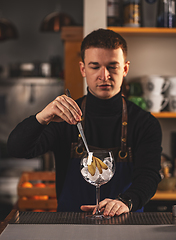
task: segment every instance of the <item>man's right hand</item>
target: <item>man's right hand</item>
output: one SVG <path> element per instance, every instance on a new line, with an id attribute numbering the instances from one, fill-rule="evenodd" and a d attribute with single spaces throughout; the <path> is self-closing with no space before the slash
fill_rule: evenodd
<path id="1" fill-rule="evenodd" d="M 80 121 L 81 121 L 82 112 L 81 110 L 75 101 L 71 98 L 65 95 L 60 95 L 62 96 L 58 96 L 55 100 L 50 103 L 40 112 L 36 115 L 38 122 L 44 125 L 46 125 L 50 123 L 52 121 L 56 122 L 60 122 L 65 121 L 70 124 L 75 124 Z"/>

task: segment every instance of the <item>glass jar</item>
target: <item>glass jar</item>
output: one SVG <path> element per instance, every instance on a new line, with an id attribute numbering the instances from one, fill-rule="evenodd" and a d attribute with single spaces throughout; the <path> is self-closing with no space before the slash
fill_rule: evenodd
<path id="1" fill-rule="evenodd" d="M 121 26 L 122 22 L 121 24 L 121 1 L 119 0 L 108 0 L 107 3 L 107 25 L 110 26 Z"/>
<path id="2" fill-rule="evenodd" d="M 158 13 L 157 20 L 157 27 L 162 27 L 171 28 L 175 27 L 175 0 L 160 0 L 159 3 Z"/>

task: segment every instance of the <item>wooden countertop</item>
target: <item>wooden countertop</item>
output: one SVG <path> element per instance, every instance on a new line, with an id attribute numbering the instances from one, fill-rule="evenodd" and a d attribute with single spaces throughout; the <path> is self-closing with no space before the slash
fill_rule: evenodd
<path id="1" fill-rule="evenodd" d="M 17 209 L 16 208 L 12 210 L 5 219 L 1 222 L 0 223 L 0 234 L 1 234 L 8 224 L 10 220 L 11 220 L 15 213 L 16 213 Z"/>

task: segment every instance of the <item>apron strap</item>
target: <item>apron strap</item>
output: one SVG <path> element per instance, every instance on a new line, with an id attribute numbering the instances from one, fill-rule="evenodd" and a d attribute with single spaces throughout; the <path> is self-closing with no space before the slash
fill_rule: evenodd
<path id="1" fill-rule="evenodd" d="M 128 121 L 127 106 L 126 102 L 123 96 L 122 97 L 122 121 L 121 136 L 121 150 L 119 152 L 119 156 L 121 159 L 125 159 L 126 158 L 128 154 L 127 147 L 127 127 Z"/>

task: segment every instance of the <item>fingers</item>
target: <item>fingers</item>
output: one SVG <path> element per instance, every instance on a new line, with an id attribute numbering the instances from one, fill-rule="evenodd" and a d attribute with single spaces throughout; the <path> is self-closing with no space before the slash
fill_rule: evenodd
<path id="1" fill-rule="evenodd" d="M 75 124 L 79 121 L 81 120 L 82 113 L 79 107 L 76 102 L 72 99 L 66 96 L 67 95 L 63 95 L 56 98 L 53 103 L 54 106 L 52 107 L 56 107 L 55 112 L 56 110 L 56 115 L 58 116 L 67 122 L 71 124 Z"/>
<path id="2" fill-rule="evenodd" d="M 105 216 L 109 216 L 120 215 L 120 214 L 129 212 L 129 208 L 122 202 L 117 200 L 107 199 L 106 199 L 101 202 L 100 202 L 99 206 L 100 210 L 103 206 L 105 208 L 104 210 L 104 214 Z"/>
<path id="3" fill-rule="evenodd" d="M 81 210 L 84 211 L 93 211 L 92 214 L 95 214 L 96 212 L 96 205 L 83 205 L 85 206 L 81 206 Z M 104 208 L 102 208 L 101 207 L 100 212 L 103 212 L 104 210 Z"/>
<path id="4" fill-rule="evenodd" d="M 95 210 L 96 212 L 96 206 L 94 205 L 83 205 L 82 207 L 81 205 L 81 210 L 84 211 L 94 211 Z"/>
<path id="5" fill-rule="evenodd" d="M 66 109 L 67 107 L 69 111 L 74 114 L 75 118 L 79 118 L 79 122 L 81 120 L 82 112 L 76 102 L 71 98 L 66 96 L 67 95 L 63 95 L 61 96 L 56 98 L 56 100 L 59 100 L 64 107 L 65 105 Z"/>
<path id="6" fill-rule="evenodd" d="M 49 104 L 40 112 L 36 115 L 37 120 L 42 124 L 47 124 L 52 121 L 58 122 L 65 121 L 70 124 L 75 124 L 79 121 L 81 120 L 82 113 L 79 107 L 75 101 L 65 95 L 60 95 L 62 96 L 58 96 L 54 101 Z"/>
<path id="7" fill-rule="evenodd" d="M 116 215 L 122 215 L 120 214 L 129 212 L 129 208 L 122 202 L 118 200 L 109 199 L 105 199 L 99 203 L 99 208 L 102 213 L 103 211 L 104 216 L 112 216 L 112 217 Z M 81 205 L 81 210 L 84 211 L 93 211 L 93 214 L 95 214 L 96 210 L 96 206 L 94 205 L 83 205 L 82 207 Z"/>
<path id="8" fill-rule="evenodd" d="M 123 213 L 128 213 L 129 212 L 129 208 L 124 204 L 123 205 L 125 206 L 122 206 L 117 210 L 115 214 L 117 215 L 121 215 Z"/>

